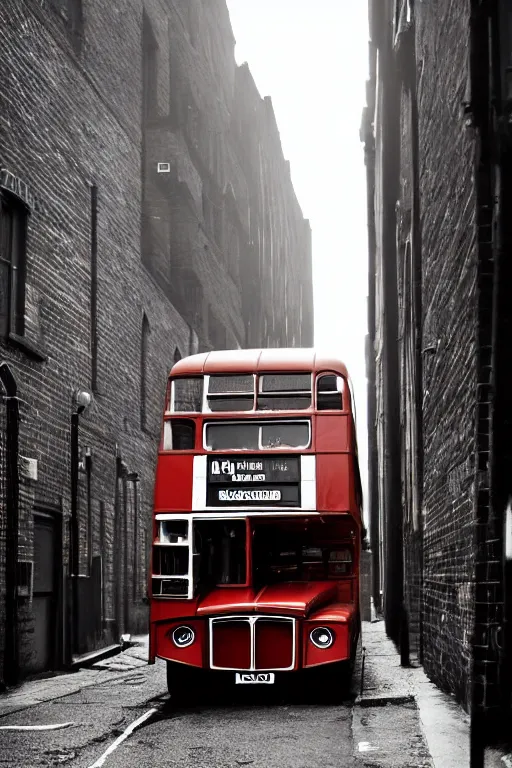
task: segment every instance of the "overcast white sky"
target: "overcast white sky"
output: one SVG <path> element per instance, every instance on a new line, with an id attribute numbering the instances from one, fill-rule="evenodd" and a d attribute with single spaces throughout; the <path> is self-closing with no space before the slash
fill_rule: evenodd
<path id="1" fill-rule="evenodd" d="M 346 362 L 352 377 L 356 395 L 362 473 L 366 476 L 366 390 L 364 344 L 367 325 L 366 304 L 367 282 L 366 175 L 359 133 L 368 67 L 368 41 L 367 3 L 363 0 L 227 0 L 236 43 L 235 53 L 238 64 L 247 61 L 262 96 L 271 96 L 281 136 L 284 154 L 291 164 L 292 180 L 305 217 L 309 218 L 312 227 L 315 316 L 315 346 L 329 348 Z"/>

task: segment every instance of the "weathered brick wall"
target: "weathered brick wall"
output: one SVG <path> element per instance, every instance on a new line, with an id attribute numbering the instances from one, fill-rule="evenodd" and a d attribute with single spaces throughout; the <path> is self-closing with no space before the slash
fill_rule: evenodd
<path id="1" fill-rule="evenodd" d="M 138 471 L 144 496 L 141 519 L 149 520 L 156 444 L 160 421 L 165 376 L 172 363 L 175 347 L 188 352 L 189 329 L 140 263 L 140 115 L 140 75 L 139 3 L 126 3 L 123 25 L 132 22 L 132 34 L 112 36 L 110 32 L 118 17 L 95 22 L 92 10 L 86 36 L 110 51 L 114 61 L 102 62 L 84 45 L 82 56 L 76 60 L 65 29 L 51 7 L 9 3 L 1 8 L 2 54 L 18 74 L 20 87 L 13 91 L 4 80 L 0 124 L 1 164 L 28 183 L 37 203 L 28 223 L 27 336 L 47 357 L 46 362 L 32 362 L 25 354 L 6 348 L 3 356 L 12 361 L 22 399 L 29 403 L 21 424 L 20 453 L 38 460 L 39 478 L 22 496 L 20 558 L 32 559 L 32 506 L 42 502 L 63 510 L 66 519 L 70 509 L 70 419 L 73 389 L 91 386 L 90 331 L 90 183 L 98 185 L 98 378 L 94 404 L 81 418 L 80 447 L 91 449 L 95 554 L 100 554 L 98 504 L 114 499 L 116 452 L 120 452 L 130 471 Z M 149 321 L 150 335 L 147 363 L 147 430 L 140 430 L 140 369 L 142 320 L 144 311 Z M 106 595 L 112 592 L 115 575 L 110 566 L 114 548 L 122 545 L 111 515 L 106 517 Z M 80 476 L 80 503 L 81 573 L 87 573 L 85 478 Z M 30 669 L 30 606 L 22 606 L 22 666 Z M 142 629 L 143 607 L 138 601 L 139 618 L 128 629 Z M 121 79 L 137 91 L 121 93 Z M 67 561 L 67 528 L 65 524 L 64 565 Z M 104 75 L 113 66 L 112 80 Z"/>
<path id="2" fill-rule="evenodd" d="M 312 344 L 312 298 L 310 224 L 304 220 L 291 183 L 289 164 L 285 161 L 270 99 L 260 97 L 246 64 L 237 68 L 234 58 L 234 41 L 225 2 L 175 2 L 173 18 L 178 22 L 169 26 L 170 62 L 158 61 L 158 66 L 170 71 L 171 88 L 170 105 L 158 93 L 158 112 L 148 122 L 149 141 L 146 156 L 145 212 L 151 219 L 152 252 L 158 275 L 168 283 L 168 291 L 188 320 L 198 327 L 202 346 L 307 346 Z M 157 163 L 172 161 L 170 174 L 156 174 Z M 197 300 L 190 303 L 187 293 L 172 284 L 189 285 Z M 169 243 L 169 253 L 161 253 L 161 243 Z M 149 22 L 155 17 L 149 6 Z M 165 42 L 158 41 L 158 52 Z"/>
<path id="3" fill-rule="evenodd" d="M 396 243 L 399 327 L 398 336 L 400 378 L 401 487 L 403 550 L 403 603 L 401 643 L 402 657 L 418 660 L 421 655 L 422 569 L 422 530 L 421 505 L 422 459 L 421 380 L 421 358 L 418 352 L 421 317 L 421 239 L 419 215 L 419 187 L 417 175 L 417 166 L 420 149 L 418 141 L 418 117 L 416 93 L 416 57 L 414 31 L 402 13 L 395 24 L 394 46 L 396 69 L 400 85 L 399 131 L 400 135 L 399 196 L 397 204 L 397 234 Z"/>
<path id="4" fill-rule="evenodd" d="M 470 6 L 439 0 L 429 4 L 412 4 L 370 2 L 372 43 L 378 48 L 378 66 L 372 71 L 370 103 L 376 102 L 375 125 L 366 114 L 365 135 L 369 152 L 369 127 L 375 140 L 375 169 L 371 168 L 369 183 L 374 186 L 370 226 L 375 245 L 375 269 L 371 289 L 376 317 L 372 340 L 375 363 L 376 419 L 374 440 L 378 450 L 375 482 L 379 489 L 379 510 L 374 510 L 371 518 L 379 533 L 373 539 L 379 546 L 377 587 L 384 592 L 384 610 L 388 631 L 402 647 L 403 656 L 421 654 L 427 672 L 437 684 L 456 695 L 467 707 L 469 700 L 471 641 L 474 617 L 475 476 L 478 306 L 477 301 L 476 187 L 474 175 L 475 145 L 463 114 L 469 79 Z M 386 409 L 386 386 L 394 376 L 400 391 L 400 404 L 396 411 Z M 401 498 L 401 516 L 397 523 L 391 494 Z M 396 344 L 398 369 L 390 368 L 389 353 Z M 390 603 L 396 600 L 402 616 L 390 615 Z M 388 283 L 396 263 L 396 295 Z M 399 425 L 399 444 L 390 439 L 390 431 Z M 389 555 L 394 545 L 394 560 L 400 563 L 401 580 Z M 390 326 L 390 317 L 398 311 L 397 333 Z M 399 477 L 390 476 L 399 463 Z"/>
<path id="5" fill-rule="evenodd" d="M 42 360 L 2 342 L 2 357 L 11 363 L 24 404 L 20 429 L 20 454 L 38 460 L 38 482 L 23 479 L 20 503 L 20 559 L 33 559 L 33 508 L 38 504 L 62 513 L 64 578 L 68 573 L 70 493 L 70 424 L 73 390 L 92 387 L 90 295 L 91 289 L 91 184 L 98 188 L 97 382 L 93 405 L 80 417 L 80 450 L 91 454 L 92 553 L 87 551 L 87 475 L 79 474 L 80 572 L 88 574 L 90 556 L 103 555 L 103 643 L 115 641 L 120 631 L 144 631 L 145 617 L 146 526 L 150 518 L 153 478 L 166 375 L 175 358 L 203 347 L 252 343 L 298 343 L 312 337 L 312 314 L 307 312 L 299 331 L 300 281 L 295 276 L 275 288 L 274 300 L 280 308 L 288 291 L 289 329 L 282 318 L 267 334 L 246 334 L 250 319 L 243 305 L 241 284 L 250 274 L 252 254 L 248 225 L 249 180 L 240 169 L 240 134 L 237 146 L 228 144 L 236 71 L 229 20 L 224 0 L 181 1 L 151 0 L 144 4 L 158 48 L 156 75 L 156 114 L 142 124 L 143 10 L 142 0 L 122 0 L 114 4 L 84 1 L 82 36 L 71 34 L 68 23 L 51 1 L 5 0 L 0 9 L 0 165 L 27 184 L 34 203 L 28 230 L 26 338 L 46 359 Z M 296 216 L 289 226 L 301 248 L 303 294 L 311 294 L 309 240 L 294 197 L 284 205 L 283 217 Z M 31 669 L 33 615 L 29 604 L 20 605 L 22 668 Z M 156 244 L 141 253 L 141 213 L 156 214 L 165 218 Z M 135 504 L 131 496 L 125 506 L 118 470 L 122 461 L 124 473 L 138 473 L 139 534 L 135 545 Z M 205 224 L 203 187 L 225 212 L 230 193 L 235 199 L 222 221 Z M 206 133 L 194 137 L 187 115 L 194 104 Z M 240 250 L 231 251 L 222 234 L 235 229 L 241 239 Z M 145 369 L 141 371 L 142 324 L 148 327 Z M 171 162 L 171 174 L 156 174 L 155 162 Z M 261 275 L 267 274 L 269 253 L 261 248 Z M 141 414 L 141 375 L 145 376 L 145 421 Z M 290 241 L 284 264 L 293 271 L 293 245 Z M 202 287 L 203 305 L 195 302 L 197 285 Z M 288 176 L 283 183 L 291 197 Z M 127 610 L 122 599 L 129 590 Z M 250 288 L 258 297 L 257 283 Z"/>
<path id="6" fill-rule="evenodd" d="M 461 106 L 465 100 L 469 69 L 469 6 L 442 0 L 433 5 L 422 4 L 417 10 L 417 38 L 420 166 L 419 170 L 422 244 L 423 326 L 422 347 L 424 354 L 423 384 L 424 458 L 423 510 L 424 520 L 424 661 L 427 672 L 435 681 L 467 703 L 470 644 L 473 616 L 472 592 L 474 516 L 473 480 L 475 443 L 476 342 L 476 273 L 475 208 L 472 136 L 465 129 Z"/>
<path id="7" fill-rule="evenodd" d="M 6 496 L 7 466 L 6 413 L 6 407 L 5 402 L 1 402 L 0 405 L 0 573 L 4 574 L 6 565 Z M 5 641 L 5 607 L 6 587 L 4 578 L 0 578 L 0 686 L 3 680 L 4 657 Z M 2 396 L 5 394 L 1 386 L 0 391 Z"/>
<path id="8" fill-rule="evenodd" d="M 233 118 L 237 132 L 238 158 L 248 185 L 248 209 L 245 218 L 249 237 L 245 255 L 246 272 L 242 274 L 242 291 L 244 312 L 248 326 L 248 346 L 255 346 L 258 338 L 264 339 L 266 346 L 309 346 L 313 345 L 311 254 L 311 232 L 308 220 L 304 220 L 292 186 L 289 165 L 284 159 L 272 104 L 270 98 L 261 99 L 247 64 L 237 69 L 235 84 L 235 105 Z M 260 286 L 260 294 L 255 294 L 253 288 L 255 284 Z"/>

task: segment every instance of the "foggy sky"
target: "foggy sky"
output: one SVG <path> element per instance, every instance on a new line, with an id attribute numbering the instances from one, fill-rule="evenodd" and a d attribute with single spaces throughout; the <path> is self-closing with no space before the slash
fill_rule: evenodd
<path id="1" fill-rule="evenodd" d="M 365 82 L 367 77 L 368 37 L 367 8 L 364 0 L 355 3 L 351 0 L 227 0 L 236 43 L 235 53 L 238 64 L 247 61 L 261 95 L 271 95 L 286 159 L 290 161 L 293 184 L 305 217 L 310 219 L 313 233 L 313 260 L 315 319 L 315 346 L 328 349 L 347 363 L 356 392 L 359 444 L 363 483 L 366 487 L 366 389 L 364 343 L 367 326 L 367 270 L 366 179 L 362 145 L 359 136 L 362 109 L 365 102 Z"/>

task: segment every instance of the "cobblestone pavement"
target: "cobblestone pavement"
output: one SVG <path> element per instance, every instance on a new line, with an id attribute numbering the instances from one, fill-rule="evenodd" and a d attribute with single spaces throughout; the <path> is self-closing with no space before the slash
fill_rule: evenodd
<path id="1" fill-rule="evenodd" d="M 414 699 L 396 697 L 386 703 L 353 703 L 359 688 L 359 677 L 355 675 L 353 695 L 340 705 L 314 704 L 281 695 L 265 686 L 244 690 L 242 696 L 232 694 L 216 697 L 207 705 L 184 709 L 170 699 L 165 689 L 165 668 L 163 663 L 147 666 L 144 643 L 140 643 L 124 653 L 96 664 L 93 668 L 45 681 L 34 681 L 0 699 L 0 764 L 7 767 L 28 768 L 63 765 L 75 768 L 156 768 L 163 766 L 186 768 L 227 768 L 247 765 L 256 768 L 375 768 L 430 768 L 431 763 Z M 56 730 L 36 730 L 36 728 L 53 726 Z"/>

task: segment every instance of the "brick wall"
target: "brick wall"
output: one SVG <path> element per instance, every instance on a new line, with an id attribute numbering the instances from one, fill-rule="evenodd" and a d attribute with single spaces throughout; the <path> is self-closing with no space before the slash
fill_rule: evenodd
<path id="1" fill-rule="evenodd" d="M 384 532 L 383 558 L 389 562 L 390 539 L 399 553 L 400 576 L 384 565 L 380 585 L 388 605 L 388 630 L 400 646 L 403 657 L 422 657 L 427 672 L 436 683 L 468 704 L 474 607 L 472 585 L 474 561 L 475 504 L 474 489 L 475 426 L 477 370 L 477 253 L 475 216 L 474 139 L 466 129 L 463 111 L 469 77 L 470 8 L 443 1 L 412 6 L 405 1 L 396 5 L 371 3 L 374 39 L 380 63 L 374 86 L 384 101 L 375 116 L 376 165 L 387 163 L 389 178 L 397 179 L 396 191 L 388 184 L 371 225 L 377 237 L 375 358 L 377 391 L 385 391 L 386 377 L 394 376 L 400 391 L 399 409 L 386 415 L 400 435 L 398 445 L 377 428 L 377 443 L 381 468 L 380 517 L 373 514 L 374 524 Z M 390 263 L 396 264 L 396 297 L 390 289 L 379 302 L 379 274 L 390 273 Z M 385 483 L 391 484 L 401 500 L 400 524 L 389 524 L 394 514 Z M 379 352 L 396 344 L 397 370 Z M 398 312 L 396 342 L 389 326 L 389 313 Z M 395 232 L 394 244 L 384 238 L 391 229 Z M 389 158 L 399 142 L 397 161 Z M 393 614 L 389 621 L 389 603 L 396 601 Z M 398 97 L 398 115 L 389 121 L 396 103 Z M 399 464 L 398 478 L 388 470 Z"/>
<path id="2" fill-rule="evenodd" d="M 447 1 L 437 3 L 436 8 L 423 6 L 417 18 L 418 95 L 420 162 L 419 170 L 422 244 L 423 327 L 422 349 L 431 348 L 424 355 L 423 385 L 424 465 L 423 503 L 424 527 L 424 658 L 426 669 L 437 683 L 452 691 L 466 703 L 473 613 L 472 599 L 474 502 L 473 493 L 475 438 L 476 343 L 475 330 L 477 321 L 476 284 L 475 193 L 473 173 L 474 146 L 471 135 L 465 129 L 461 106 L 465 100 L 469 71 L 469 8 L 457 7 Z"/>
<path id="3" fill-rule="evenodd" d="M 13 368 L 21 400 L 20 453 L 38 461 L 38 481 L 21 478 L 19 559 L 34 559 L 33 508 L 55 514 L 63 535 L 62 613 L 70 614 L 66 578 L 69 573 L 70 429 L 73 390 L 95 388 L 93 404 L 80 418 L 79 446 L 84 465 L 77 482 L 80 541 L 80 573 L 88 577 L 93 559 L 102 557 L 102 631 L 88 643 L 96 646 L 116 641 L 120 632 L 145 630 L 146 531 L 151 509 L 153 476 L 166 375 L 176 356 L 215 346 L 306 344 L 312 339 L 310 236 L 295 199 L 275 129 L 269 137 L 262 125 L 269 181 L 282 190 L 276 228 L 283 248 L 270 268 L 267 247 L 258 248 L 261 282 L 251 283 L 255 246 L 248 222 L 269 216 L 270 198 L 252 210 L 248 201 L 256 198 L 255 180 L 243 166 L 247 126 L 238 128 L 236 141 L 229 138 L 233 123 L 240 126 L 235 95 L 234 43 L 224 0 L 150 1 L 143 5 L 139 0 L 122 0 L 116 3 L 83 1 L 81 16 L 68 16 L 79 0 L 62 3 L 6 0 L 0 8 L 0 165 L 24 192 L 32 207 L 29 216 L 24 343 L 2 342 L 2 356 Z M 25 672 L 36 668 L 33 605 L 23 600 L 19 605 L 21 664 Z M 97 188 L 96 360 L 91 340 L 92 186 Z M 149 23 L 157 64 L 144 65 L 144 25 Z M 266 283 L 270 282 L 275 306 L 289 309 L 274 318 Z M 217 219 L 205 217 L 208 198 L 217 209 Z M 248 285 L 260 302 L 247 308 Z M 170 173 L 157 174 L 157 162 L 170 163 Z M 142 90 L 145 65 L 153 77 Z M 142 117 L 149 90 L 152 105 Z"/>

